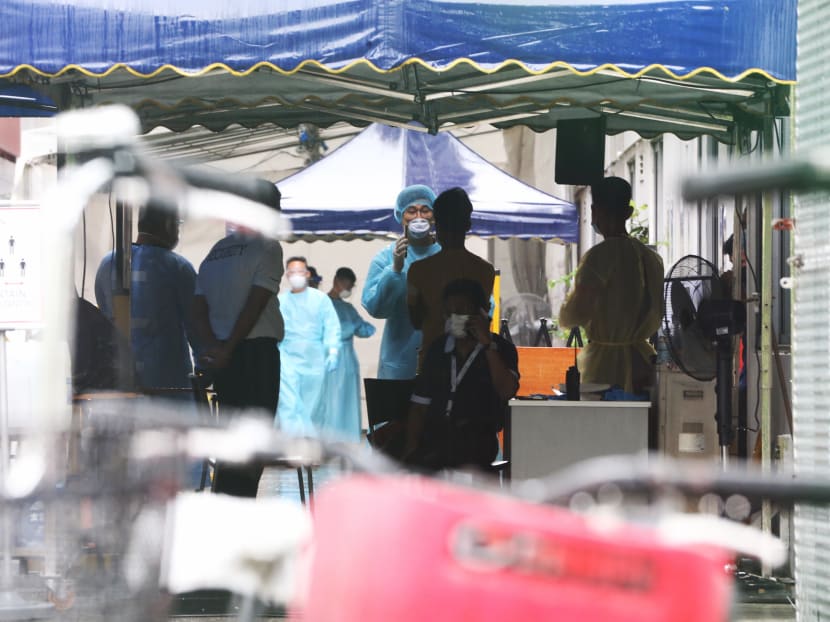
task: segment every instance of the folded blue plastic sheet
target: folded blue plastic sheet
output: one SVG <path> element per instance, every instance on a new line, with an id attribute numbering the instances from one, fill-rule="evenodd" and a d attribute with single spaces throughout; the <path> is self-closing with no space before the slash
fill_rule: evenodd
<path id="1" fill-rule="evenodd" d="M 57 113 L 57 106 L 46 96 L 27 85 L 11 83 L 0 79 L 0 117 L 50 117 Z"/>

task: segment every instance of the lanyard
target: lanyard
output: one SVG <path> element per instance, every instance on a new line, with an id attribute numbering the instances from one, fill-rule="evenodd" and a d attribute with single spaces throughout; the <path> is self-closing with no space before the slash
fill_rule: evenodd
<path id="1" fill-rule="evenodd" d="M 450 388 L 450 393 L 445 411 L 445 415 L 449 417 L 452 411 L 454 398 L 457 388 L 461 381 L 465 376 L 478 354 L 483 350 L 484 346 L 478 343 L 467 359 L 460 372 L 457 371 L 457 360 L 454 352 L 451 353 L 451 365 Z"/>

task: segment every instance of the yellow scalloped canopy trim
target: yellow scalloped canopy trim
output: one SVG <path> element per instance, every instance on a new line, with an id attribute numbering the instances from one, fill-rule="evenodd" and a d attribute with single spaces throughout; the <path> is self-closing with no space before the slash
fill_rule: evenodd
<path id="1" fill-rule="evenodd" d="M 627 78 L 638 78 L 654 70 L 659 70 L 677 80 L 686 80 L 703 73 L 709 74 L 727 82 L 738 82 L 751 75 L 760 75 L 776 83 L 788 85 L 795 84 L 795 80 L 782 80 L 759 68 L 750 68 L 731 78 L 710 67 L 699 67 L 686 74 L 678 74 L 662 64 L 653 64 L 633 73 L 627 71 L 611 63 L 603 64 L 586 71 L 581 71 L 564 61 L 556 61 L 541 69 L 536 70 L 529 68 L 524 62 L 514 59 L 508 59 L 491 68 L 484 68 L 470 58 L 458 58 L 441 69 L 436 69 L 420 58 L 411 58 L 394 68 L 386 70 L 379 68 L 367 59 L 356 60 L 337 70 L 315 60 L 302 61 L 297 67 L 291 70 L 285 70 L 268 61 L 259 62 L 244 71 L 235 70 L 221 62 L 213 63 L 197 71 L 188 71 L 169 64 L 162 65 L 150 73 L 142 73 L 123 63 L 117 63 L 101 72 L 94 72 L 76 64 L 68 64 L 56 73 L 45 72 L 30 64 L 21 64 L 8 73 L 0 74 L 0 78 L 10 77 L 23 70 L 27 70 L 44 77 L 55 78 L 70 72 L 78 72 L 89 77 L 102 78 L 122 69 L 135 77 L 152 78 L 166 71 L 172 71 L 184 77 L 197 77 L 219 69 L 239 77 L 248 75 L 262 68 L 267 68 L 284 75 L 291 75 L 307 67 L 321 69 L 330 74 L 342 74 L 358 66 L 365 66 L 379 74 L 392 74 L 409 65 L 418 65 L 435 73 L 446 72 L 461 64 L 466 64 L 485 74 L 495 73 L 508 66 L 518 66 L 531 75 L 540 75 L 556 69 L 566 69 L 579 76 L 589 76 L 604 70 L 611 70 Z"/>

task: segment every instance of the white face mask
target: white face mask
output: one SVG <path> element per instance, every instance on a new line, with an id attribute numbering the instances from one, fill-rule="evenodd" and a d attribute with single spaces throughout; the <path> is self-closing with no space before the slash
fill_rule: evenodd
<path id="1" fill-rule="evenodd" d="M 431 227 L 429 220 L 422 218 L 415 218 L 407 224 L 407 233 L 409 238 L 415 240 L 423 239 L 429 234 Z"/>
<path id="2" fill-rule="evenodd" d="M 288 276 L 288 281 L 292 289 L 296 289 L 299 290 L 305 288 L 307 284 L 307 277 L 299 274 L 293 274 Z"/>
<path id="3" fill-rule="evenodd" d="M 352 292 L 352 291 L 348 289 L 344 289 L 339 292 L 339 298 L 343 299 L 347 299 L 351 296 Z"/>
<path id="4" fill-rule="evenodd" d="M 461 338 L 467 335 L 466 325 L 470 317 L 469 315 L 457 314 L 451 314 L 445 323 L 445 332 L 456 338 Z"/>

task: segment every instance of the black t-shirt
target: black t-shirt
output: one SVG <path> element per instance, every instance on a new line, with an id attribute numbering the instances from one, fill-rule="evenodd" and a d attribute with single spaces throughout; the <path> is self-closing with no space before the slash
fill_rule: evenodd
<path id="1" fill-rule="evenodd" d="M 507 403 L 500 399 L 493 385 L 487 361 L 486 349 L 482 347 L 473 350 L 466 361 L 458 360 L 454 348 L 454 339 L 446 335 L 435 340 L 428 350 L 411 399 L 427 407 L 426 419 L 419 449 L 423 465 L 438 468 L 468 465 L 485 467 L 496 457 L 498 450 L 497 434 L 504 426 Z M 505 366 L 519 378 L 517 349 L 510 343 L 495 334 L 490 335 Z M 455 362 L 457 385 L 454 395 L 452 391 L 453 358 Z"/>
<path id="2" fill-rule="evenodd" d="M 75 394 L 96 390 L 112 390 L 129 391 L 134 389 L 134 366 L 129 343 L 118 331 L 111 321 L 96 307 L 82 298 L 77 298 L 75 334 L 73 339 L 72 360 L 72 380 L 73 390 Z"/>

